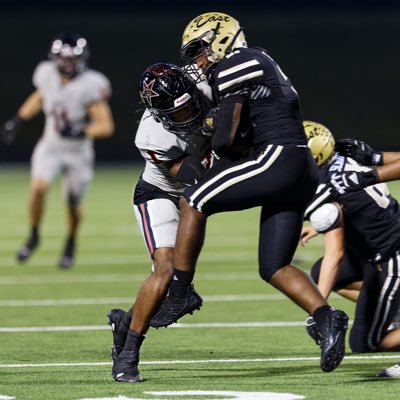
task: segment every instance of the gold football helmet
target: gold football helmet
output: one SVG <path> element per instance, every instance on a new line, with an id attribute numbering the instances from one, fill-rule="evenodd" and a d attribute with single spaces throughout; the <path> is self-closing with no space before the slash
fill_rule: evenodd
<path id="1" fill-rule="evenodd" d="M 243 47 L 247 47 L 245 36 L 237 20 L 226 14 L 218 12 L 209 12 L 200 15 L 190 21 L 185 30 L 182 37 L 181 56 L 183 60 L 188 61 L 195 59 L 205 49 L 208 61 L 212 63 L 216 63 L 236 48 Z"/>
<path id="2" fill-rule="evenodd" d="M 304 121 L 303 123 L 305 131 L 308 141 L 308 145 L 318 166 L 321 166 L 325 164 L 330 160 L 333 155 L 335 151 L 335 140 L 332 134 L 328 128 L 319 123 L 311 121 Z"/>

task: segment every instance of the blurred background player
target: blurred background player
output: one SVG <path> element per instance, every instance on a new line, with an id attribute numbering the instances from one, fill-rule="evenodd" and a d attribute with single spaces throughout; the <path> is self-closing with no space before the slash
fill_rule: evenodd
<path id="1" fill-rule="evenodd" d="M 303 228 L 301 244 L 305 244 L 310 238 L 321 232 L 324 236 L 325 251 L 323 257 L 314 264 L 311 274 L 326 299 L 332 290 L 357 301 L 355 317 L 349 338 L 351 351 L 361 353 L 375 351 L 394 351 L 400 349 L 400 328 L 392 325 L 393 319 L 397 313 L 400 305 L 400 210 L 398 202 L 391 196 L 385 183 L 376 184 L 365 189 L 342 194 L 331 191 L 329 184 L 332 175 L 338 171 L 355 172 L 368 172 L 371 168 L 362 166 L 350 157 L 343 157 L 335 151 L 335 140 L 330 131 L 323 125 L 310 121 L 305 121 L 305 129 L 308 139 L 308 144 L 320 169 L 320 184 L 316 195 L 306 212 L 306 216 L 311 222 L 311 227 Z M 307 330 L 314 339 L 319 340 L 313 328 L 312 318 L 308 318 Z"/>
<path id="2" fill-rule="evenodd" d="M 179 218 L 179 199 L 186 187 L 200 178 L 208 166 L 210 149 L 210 139 L 202 133 L 203 116 L 211 108 L 211 102 L 196 87 L 181 68 L 172 64 L 158 63 L 147 68 L 142 74 L 139 86 L 140 99 L 146 109 L 141 119 L 135 138 L 135 144 L 145 161 L 145 168 L 136 186 L 134 194 L 134 207 L 136 217 L 152 262 L 152 272 L 140 287 L 133 308 L 127 312 L 119 309 L 112 309 L 109 314 L 109 323 L 112 327 L 114 344 L 112 350 L 114 364 L 112 374 L 114 379 L 119 382 L 138 382 L 142 380 L 138 369 L 140 349 L 151 320 L 166 293 L 173 274 L 173 260 L 176 234 Z M 191 286 L 191 293 L 185 314 L 201 307 L 202 299 Z"/>
<path id="3" fill-rule="evenodd" d="M 347 326 L 347 315 L 342 311 L 332 309 L 307 275 L 291 263 L 300 236 L 304 212 L 315 192 L 318 181 L 317 169 L 307 145 L 298 95 L 291 82 L 278 65 L 263 49 L 256 47 L 248 48 L 242 29 L 235 19 L 223 13 L 211 12 L 196 17 L 187 25 L 182 38 L 181 56 L 201 81 L 207 78 L 212 85 L 215 98 L 219 103 L 212 145 L 215 163 L 199 182 L 186 189 L 180 202 L 181 217 L 179 223 L 174 259 L 174 275 L 168 295 L 154 319 L 161 327 L 177 320 L 186 306 L 190 284 L 193 278 L 197 260 L 202 248 L 208 216 L 225 211 L 236 211 L 261 206 L 259 245 L 259 275 L 267 282 L 288 296 L 292 301 L 315 317 L 321 338 L 321 369 L 326 372 L 334 371 L 343 359 Z M 232 161 L 229 156 L 240 126 L 244 122 L 254 126 L 251 142 L 254 153 L 245 160 Z"/>
<path id="4" fill-rule="evenodd" d="M 29 211 L 30 233 L 28 238 L 16 255 L 18 262 L 25 262 L 40 243 L 39 230 L 44 211 L 46 196 L 50 186 L 57 176 L 62 175 L 64 193 L 67 209 L 67 236 L 59 264 L 63 268 L 69 268 L 73 265 L 77 231 L 82 218 L 81 201 L 92 179 L 94 159 L 93 139 L 107 137 L 113 134 L 114 126 L 112 114 L 107 101 L 112 92 L 109 80 L 101 73 L 88 68 L 89 49 L 86 39 L 78 33 L 62 33 L 55 37 L 50 46 L 48 61 L 42 61 L 36 68 L 33 75 L 33 82 L 36 89 L 24 102 L 15 116 L 4 124 L 1 134 L 4 142 L 8 144 L 12 143 L 22 123 L 36 116 L 42 111 L 45 115 L 45 124 L 43 134 L 34 149 L 31 161 L 31 180 L 29 198 Z"/>

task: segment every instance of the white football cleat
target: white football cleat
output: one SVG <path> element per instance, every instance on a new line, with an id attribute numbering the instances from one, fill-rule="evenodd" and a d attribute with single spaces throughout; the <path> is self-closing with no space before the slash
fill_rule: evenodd
<path id="1" fill-rule="evenodd" d="M 388 377 L 392 378 L 396 377 L 400 377 L 400 364 L 396 364 L 388 368 L 382 370 L 376 375 L 379 377 Z"/>

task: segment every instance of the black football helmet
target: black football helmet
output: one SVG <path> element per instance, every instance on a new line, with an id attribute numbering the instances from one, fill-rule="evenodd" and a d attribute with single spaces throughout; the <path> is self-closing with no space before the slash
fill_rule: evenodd
<path id="1" fill-rule="evenodd" d="M 81 35 L 77 33 L 61 33 L 54 38 L 49 49 L 49 58 L 56 61 L 60 73 L 68 78 L 72 78 L 82 72 L 86 69 L 89 56 L 89 50 L 87 40 Z"/>
<path id="2" fill-rule="evenodd" d="M 173 64 L 161 63 L 157 63 L 147 68 L 142 74 L 139 85 L 139 93 L 141 101 L 151 113 L 157 121 L 162 123 L 165 129 L 179 136 L 183 136 L 197 132 L 201 129 L 203 116 L 202 115 L 197 88 L 193 81 L 187 76 L 183 69 Z"/>

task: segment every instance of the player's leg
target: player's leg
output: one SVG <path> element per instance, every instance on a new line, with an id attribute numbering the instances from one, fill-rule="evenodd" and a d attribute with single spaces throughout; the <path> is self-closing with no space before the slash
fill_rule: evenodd
<path id="1" fill-rule="evenodd" d="M 29 236 L 22 247 L 17 252 L 16 257 L 19 262 L 23 262 L 27 260 L 38 246 L 40 239 L 40 226 L 45 210 L 46 197 L 50 186 L 55 177 L 59 174 L 60 168 L 60 164 L 57 156 L 50 151 L 44 142 L 40 141 L 36 146 L 32 156 L 31 165 L 31 180 L 29 194 L 28 207 L 30 230 Z"/>
<path id="2" fill-rule="evenodd" d="M 379 264 L 367 264 L 365 268 L 364 281 L 357 304 L 354 322 L 350 334 L 350 346 L 354 352 L 387 351 L 392 351 L 400 349 L 400 340 L 399 329 L 389 330 L 391 323 L 399 308 L 400 302 L 400 279 L 399 256 L 394 256 L 386 262 Z"/>
<path id="3" fill-rule="evenodd" d="M 315 327 L 320 337 L 321 353 L 321 369 L 326 372 L 334 370 L 340 363 L 344 357 L 345 343 L 345 336 L 348 318 L 346 314 L 339 310 L 333 310 L 327 303 L 315 284 L 307 274 L 293 265 L 291 263 L 300 235 L 302 224 L 302 209 L 275 210 L 271 207 L 263 207 L 261 215 L 259 249 L 259 271 L 262 278 L 286 295 L 297 305 L 313 316 L 316 323 Z"/>
<path id="4" fill-rule="evenodd" d="M 109 315 L 110 323 L 113 327 L 113 337 L 114 341 L 113 350 L 114 363 L 112 372 L 115 380 L 121 382 L 137 382 L 142 380 L 138 368 L 140 350 L 151 319 L 158 309 L 166 293 L 173 274 L 173 258 L 176 233 L 179 217 L 178 209 L 172 201 L 163 198 L 150 200 L 139 204 L 135 204 L 135 214 L 149 252 L 153 260 L 152 274 L 143 282 L 137 294 L 135 303 L 131 310 L 131 315 L 120 310 L 112 310 Z"/>
<path id="5" fill-rule="evenodd" d="M 168 295 L 163 302 L 158 312 L 152 319 L 150 325 L 156 328 L 161 327 L 165 327 L 177 321 L 181 317 L 201 307 L 203 302 L 191 283 L 193 279 L 197 260 L 204 242 L 207 217 L 202 213 L 189 206 L 186 200 L 183 197 L 180 202 L 180 220 L 177 233 L 174 260 L 173 279 L 170 286 Z"/>
<path id="6" fill-rule="evenodd" d="M 93 178 L 93 158 L 92 154 L 76 152 L 71 154 L 63 154 L 64 167 L 63 172 L 63 190 L 66 207 L 67 231 L 66 238 L 64 244 L 63 250 L 58 262 L 59 268 L 68 269 L 72 267 L 75 259 L 78 231 L 83 217 L 82 202 L 85 195 Z"/>

